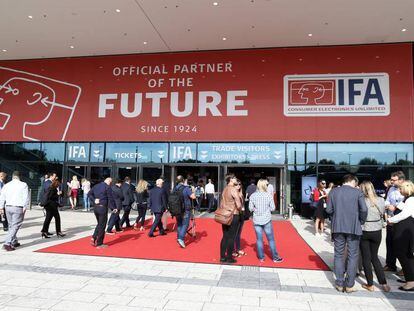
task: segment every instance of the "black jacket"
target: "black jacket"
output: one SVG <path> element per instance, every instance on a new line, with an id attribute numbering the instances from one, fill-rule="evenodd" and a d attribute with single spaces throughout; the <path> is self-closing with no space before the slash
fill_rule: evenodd
<path id="1" fill-rule="evenodd" d="M 119 212 L 122 208 L 122 203 L 124 199 L 123 193 L 120 187 L 116 186 L 117 185 L 112 185 L 111 187 L 112 195 L 114 200 L 109 202 L 109 208 L 112 210 L 117 209 Z M 110 202 L 114 202 L 115 203 L 115 207 L 112 203 Z"/>
<path id="2" fill-rule="evenodd" d="M 165 197 L 164 190 L 161 188 L 157 186 L 150 190 L 149 194 L 149 198 L 148 207 L 151 209 L 153 213 L 161 213 L 165 211 L 167 206 L 167 203 Z"/>
<path id="3" fill-rule="evenodd" d="M 49 186 L 49 187 L 46 191 L 45 195 L 47 196 L 47 200 L 45 205 L 44 207 L 45 209 L 49 209 L 58 208 L 59 204 L 59 198 L 57 190 L 57 188 L 53 188 Z"/>
<path id="4" fill-rule="evenodd" d="M 149 195 L 147 190 L 144 191 L 140 193 L 136 192 L 134 192 L 134 201 L 139 205 L 143 205 L 148 203 L 148 201 Z"/>
<path id="5" fill-rule="evenodd" d="M 121 186 L 121 188 L 123 195 L 123 199 L 122 204 L 123 206 L 127 206 L 131 205 L 134 201 L 134 195 L 135 189 L 133 185 L 129 184 L 124 182 Z"/>

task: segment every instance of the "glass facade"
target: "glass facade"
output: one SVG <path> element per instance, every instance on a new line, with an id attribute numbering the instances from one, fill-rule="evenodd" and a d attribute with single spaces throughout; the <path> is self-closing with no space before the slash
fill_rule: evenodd
<path id="1" fill-rule="evenodd" d="M 10 174 L 14 170 L 21 171 L 24 179 L 32 189 L 32 197 L 36 195 L 44 174 L 50 171 L 56 171 L 65 182 L 74 171 L 82 169 L 82 175 L 97 181 L 103 176 L 110 175 L 117 178 L 129 173 L 134 180 L 148 176 L 147 172 L 157 170 L 154 176 L 164 174 L 170 181 L 179 173 L 197 171 L 193 175 L 197 176 L 202 169 L 211 166 L 210 170 L 221 180 L 228 171 L 242 172 L 236 167 L 251 167 L 259 172 L 273 167 L 282 174 L 275 173 L 276 180 L 281 180 L 280 195 L 285 206 L 291 202 L 297 211 L 305 215 L 309 186 L 319 178 L 324 178 L 328 182 L 339 184 L 343 175 L 347 173 L 353 173 L 361 180 L 371 180 L 379 193 L 383 190 L 383 180 L 388 179 L 392 171 L 403 170 L 410 180 L 414 177 L 414 144 L 410 143 L 258 143 L 128 143 L 73 143 L 49 143 L 29 142 L 27 143 L 0 143 L 0 170 Z M 254 172 L 248 176 L 255 176 Z"/>

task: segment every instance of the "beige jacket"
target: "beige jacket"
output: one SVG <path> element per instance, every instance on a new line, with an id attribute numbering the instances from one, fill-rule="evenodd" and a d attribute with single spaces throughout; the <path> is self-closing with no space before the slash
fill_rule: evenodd
<path id="1" fill-rule="evenodd" d="M 234 210 L 234 215 L 239 215 L 242 208 L 240 197 L 240 196 L 236 188 L 232 186 L 226 186 L 223 191 L 222 194 L 222 203 L 226 206 L 233 206 L 237 207 Z"/>

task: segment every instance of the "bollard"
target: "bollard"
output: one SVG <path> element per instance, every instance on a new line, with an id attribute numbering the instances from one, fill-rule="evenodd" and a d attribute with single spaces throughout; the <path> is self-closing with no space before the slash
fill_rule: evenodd
<path id="1" fill-rule="evenodd" d="M 294 208 L 293 204 L 289 203 L 291 204 L 288 204 L 288 218 L 291 219 L 292 219 L 293 216 L 293 212 Z"/>

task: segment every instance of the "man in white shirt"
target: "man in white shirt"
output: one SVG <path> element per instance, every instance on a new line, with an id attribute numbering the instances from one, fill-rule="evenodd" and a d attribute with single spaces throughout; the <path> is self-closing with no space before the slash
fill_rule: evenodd
<path id="1" fill-rule="evenodd" d="M 213 210 L 214 202 L 215 187 L 211 179 L 208 179 L 208 182 L 206 186 L 205 187 L 205 191 L 206 197 L 208 204 L 208 212 L 210 212 Z"/>
<path id="2" fill-rule="evenodd" d="M 9 224 L 9 230 L 3 248 L 7 251 L 11 251 L 15 250 L 15 247 L 20 246 L 17 240 L 17 233 L 23 223 L 24 215 L 29 205 L 29 192 L 27 184 L 21 181 L 20 180 L 20 173 L 16 170 L 12 175 L 12 181 L 5 185 L 2 189 L 0 196 L 0 213 L 2 214 L 6 213 Z"/>

